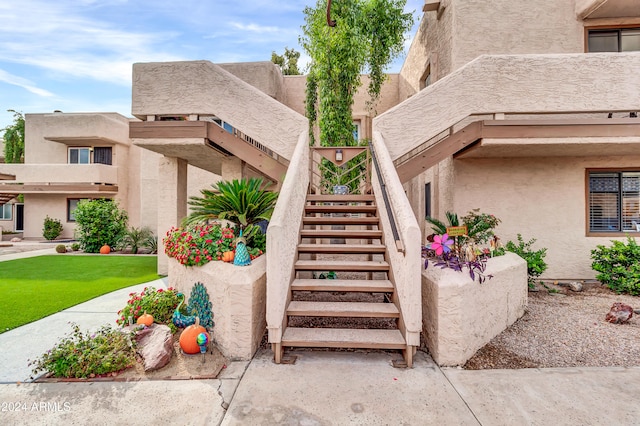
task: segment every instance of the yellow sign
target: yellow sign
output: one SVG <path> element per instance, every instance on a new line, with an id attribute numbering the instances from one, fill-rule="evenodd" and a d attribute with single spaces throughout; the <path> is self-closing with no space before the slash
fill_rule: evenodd
<path id="1" fill-rule="evenodd" d="M 454 226 L 452 227 L 447 227 L 446 229 L 448 236 L 453 237 L 462 236 L 467 234 L 468 230 L 467 226 Z"/>

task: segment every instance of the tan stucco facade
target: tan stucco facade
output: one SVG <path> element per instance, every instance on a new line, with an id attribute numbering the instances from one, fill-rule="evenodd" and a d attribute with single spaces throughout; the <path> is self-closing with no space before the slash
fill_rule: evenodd
<path id="1" fill-rule="evenodd" d="M 475 120 L 539 120 L 604 119 L 610 111 L 618 118 L 640 109 L 640 53 L 585 53 L 588 28 L 640 27 L 640 14 L 633 0 L 543 0 L 534 3 L 521 0 L 441 0 L 438 10 L 425 12 L 400 74 L 389 76 L 374 113 L 366 108 L 366 75 L 354 100 L 353 119 L 360 123 L 360 138 L 372 138 L 377 131 L 396 166 L 425 149 L 427 142 L 435 147 L 429 166 L 402 183 L 423 237 L 430 229 L 425 224 L 426 184 L 430 184 L 431 215 L 442 218 L 449 209 L 462 215 L 474 207 L 498 216 L 502 221 L 498 229 L 503 241 L 513 240 L 518 232 L 548 248 L 546 278 L 592 278 L 588 251 L 613 237 L 590 235 L 586 227 L 586 170 L 601 168 L 640 170 L 640 135 L 599 132 L 567 136 L 552 134 L 495 139 L 479 137 L 472 150 L 447 148 L 455 134 Z M 308 123 L 304 117 L 305 76 L 284 76 L 270 61 L 241 64 L 213 64 L 207 61 L 134 64 L 131 119 L 112 113 L 78 114 L 27 114 L 26 164 L 0 166 L 0 172 L 17 176 L 15 182 L 34 185 L 55 184 L 74 185 L 74 191 L 35 189 L 25 195 L 25 238 L 40 238 L 45 215 L 65 219 L 64 237 L 73 237 L 73 223 L 66 221 L 66 199 L 105 196 L 118 199 L 129 215 L 132 226 L 150 226 L 160 237 L 186 213 L 185 200 L 221 178 L 231 179 L 255 173 L 258 167 L 236 157 L 214 153 L 202 138 L 130 139 L 129 124 L 133 121 L 154 121 L 169 117 L 193 121 L 218 119 L 233 126 L 287 165 Z M 93 147 L 112 146 L 113 164 L 68 165 L 69 147 Z M 91 192 L 92 184 L 105 184 L 109 193 Z M 0 225 L 10 229 L 5 220 Z"/>
<path id="2" fill-rule="evenodd" d="M 562 137 L 562 131 L 544 136 L 500 139 L 478 139 L 474 148 L 459 154 L 438 156 L 464 127 L 475 120 L 491 119 L 545 121 L 583 119 L 583 124 L 606 118 L 611 111 L 614 118 L 627 117 L 640 107 L 640 54 L 636 52 L 614 53 L 585 53 L 588 28 L 640 27 L 640 10 L 627 0 L 582 0 L 561 2 L 548 0 L 533 3 L 522 0 L 442 0 L 438 11 L 426 12 L 400 74 L 399 97 L 404 102 L 373 120 L 373 129 L 381 132 L 397 165 L 421 151 L 438 161 L 403 184 L 424 235 L 432 231 L 425 221 L 425 183 L 430 185 L 431 216 L 443 219 L 447 210 L 463 215 L 475 207 L 502 219 L 497 231 L 503 242 L 516 239 L 518 232 L 526 239 L 537 238 L 536 248 L 546 247 L 548 268 L 543 279 L 591 279 L 596 274 L 591 269 L 590 252 L 597 244 L 608 244 L 611 239 L 625 239 L 625 233 L 596 236 L 588 231 L 588 194 L 586 174 L 589 169 L 640 170 L 640 133 L 608 136 L 601 134 Z M 425 87 L 423 80 L 429 69 L 431 86 Z"/>

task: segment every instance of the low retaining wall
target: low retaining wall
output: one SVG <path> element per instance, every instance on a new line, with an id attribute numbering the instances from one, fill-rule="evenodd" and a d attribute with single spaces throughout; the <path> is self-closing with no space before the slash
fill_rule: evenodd
<path id="1" fill-rule="evenodd" d="M 447 268 L 442 269 L 431 264 L 422 274 L 423 332 L 429 352 L 436 363 L 441 366 L 451 366 L 462 365 L 482 347 L 522 316 L 526 307 L 528 290 L 526 261 L 511 252 L 504 255 L 490 259 L 487 264 L 486 273 L 494 276 L 482 284 L 471 280 L 467 271 L 459 272 Z"/>
<path id="2" fill-rule="evenodd" d="M 215 261 L 200 267 L 185 267 L 170 257 L 168 271 L 169 285 L 184 293 L 187 299 L 194 284 L 199 281 L 204 284 L 211 300 L 215 324 L 212 337 L 222 354 L 232 360 L 250 360 L 259 346 L 266 329 L 266 256 L 263 255 L 253 260 L 251 265 L 242 267 L 223 262 Z"/>

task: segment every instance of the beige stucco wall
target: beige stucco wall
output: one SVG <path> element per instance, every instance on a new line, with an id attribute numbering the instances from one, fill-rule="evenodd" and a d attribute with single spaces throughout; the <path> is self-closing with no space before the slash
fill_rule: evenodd
<path id="1" fill-rule="evenodd" d="M 517 113 L 616 111 L 633 111 L 637 109 L 640 89 L 637 78 L 629 78 L 637 75 L 640 68 L 640 54 L 636 52 L 624 53 L 571 54 L 555 55 L 546 54 L 481 56 L 374 119 L 374 131 L 381 131 L 392 157 L 396 159 L 469 116 L 494 112 Z"/>
<path id="2" fill-rule="evenodd" d="M 430 266 L 422 272 L 423 335 L 430 353 L 436 363 L 442 366 L 451 366 L 462 365 L 480 349 L 524 314 L 528 294 L 526 262 L 516 255 L 508 253 L 488 261 L 485 273 L 494 276 L 482 284 L 471 280 L 466 269 L 462 272 Z"/>
<path id="3" fill-rule="evenodd" d="M 452 71 L 452 51 L 454 20 L 456 5 L 456 1 L 444 0 L 440 4 L 446 8 L 438 20 L 436 11 L 426 12 L 423 16 L 401 69 L 399 87 L 399 100 L 405 100 L 420 90 L 420 81 L 428 66 L 431 66 L 432 84 Z"/>
<path id="4" fill-rule="evenodd" d="M 68 160 L 67 151 L 69 146 L 113 146 L 117 144 L 128 146 L 130 143 L 128 137 L 128 118 L 116 113 L 48 113 L 46 114 L 25 114 L 25 163 L 34 164 L 66 164 Z M 70 142 L 64 143 L 53 142 L 46 138 L 58 139 L 62 138 Z M 93 140 L 103 139 L 99 142 L 87 142 L 86 139 Z"/>
<path id="5" fill-rule="evenodd" d="M 452 52 L 453 70 L 457 69 L 479 56 L 485 54 L 579 53 L 584 52 L 584 36 L 582 22 L 577 19 L 573 1 L 538 0 L 534 3 L 528 0 L 452 0 L 455 4 L 453 11 L 455 15 L 454 22 Z"/>
<path id="6" fill-rule="evenodd" d="M 132 112 L 134 116 L 145 120 L 147 116 L 164 115 L 215 115 L 285 158 L 290 158 L 300 133 L 306 127 L 307 119 L 252 85 L 248 84 L 219 66 L 207 61 L 190 61 L 188 62 L 138 63 L 133 65 Z"/>
<path id="7" fill-rule="evenodd" d="M 205 286 L 211 302 L 215 325 L 212 338 L 225 356 L 233 360 L 250 360 L 260 344 L 266 328 L 266 256 L 260 256 L 252 261 L 251 265 L 243 267 L 221 262 L 211 262 L 201 267 L 184 267 L 174 259 L 169 259 L 169 285 L 176 288 L 188 297 L 194 284 L 201 281 Z"/>
<path id="8" fill-rule="evenodd" d="M 60 220 L 63 226 L 63 231 L 59 238 L 74 238 L 75 222 L 67 222 L 67 215 L 66 211 L 67 201 L 67 196 L 64 194 L 24 194 L 24 233 L 23 235 L 25 239 L 43 239 L 43 232 L 44 220 L 47 215 L 52 218 Z"/>
<path id="9" fill-rule="evenodd" d="M 431 64 L 432 83 L 454 71 L 481 55 L 549 53 L 578 53 L 584 51 L 584 33 L 582 21 L 577 18 L 576 11 L 573 1 L 541 0 L 534 3 L 524 0 L 442 0 L 441 4 L 442 12 L 431 11 L 424 14 L 407 55 L 401 71 L 400 99 L 404 100 L 420 90 L 419 82 L 429 63 Z M 595 0 L 582 0 L 590 3 Z"/>
<path id="10" fill-rule="evenodd" d="M 620 157 L 552 157 L 493 159 L 476 159 L 454 160 L 454 177 L 450 182 L 455 194 L 453 210 L 462 216 L 475 207 L 484 212 L 494 214 L 502 221 L 496 230 L 502 242 L 515 241 L 519 232 L 527 242 L 531 238 L 538 239 L 533 249 L 548 248 L 545 260 L 549 267 L 543 278 L 560 279 L 591 279 L 596 276 L 591 267 L 590 251 L 600 244 L 609 245 L 613 237 L 586 237 L 586 170 L 590 168 L 615 168 L 636 167 L 640 162 L 640 155 Z M 619 239 L 624 240 L 626 236 L 620 235 Z"/>
<path id="11" fill-rule="evenodd" d="M 284 100 L 283 76 L 278 66 L 270 61 L 263 61 L 259 62 L 231 63 L 217 64 L 222 68 L 273 98 L 281 102 L 285 101 Z"/>

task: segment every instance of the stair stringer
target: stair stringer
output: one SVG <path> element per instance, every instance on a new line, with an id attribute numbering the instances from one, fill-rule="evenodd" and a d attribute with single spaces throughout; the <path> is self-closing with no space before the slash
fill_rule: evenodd
<path id="1" fill-rule="evenodd" d="M 420 333 L 422 329 L 421 278 L 421 232 L 408 199 L 405 193 L 381 134 L 376 132 L 372 140 L 379 166 L 386 188 L 392 212 L 404 250 L 400 251 L 396 247 L 389 216 L 387 213 L 381 187 L 377 175 L 377 169 L 373 168 L 372 183 L 385 244 L 387 248 L 387 261 L 390 265 L 390 276 L 396 289 L 395 301 L 401 313 L 400 325 L 408 347 L 412 347 L 411 351 L 420 346 Z M 405 359 L 409 360 L 412 354 L 407 354 Z"/>
<path id="2" fill-rule="evenodd" d="M 308 132 L 301 133 L 294 152 L 267 230 L 267 275 L 266 316 L 269 341 L 272 345 L 275 356 L 275 360 L 278 364 L 282 355 L 282 335 L 287 321 L 286 308 L 290 300 L 291 290 L 291 284 L 295 276 L 294 266 L 297 258 L 297 247 L 300 240 L 300 233 L 309 183 L 309 163 L 310 157 Z"/>

